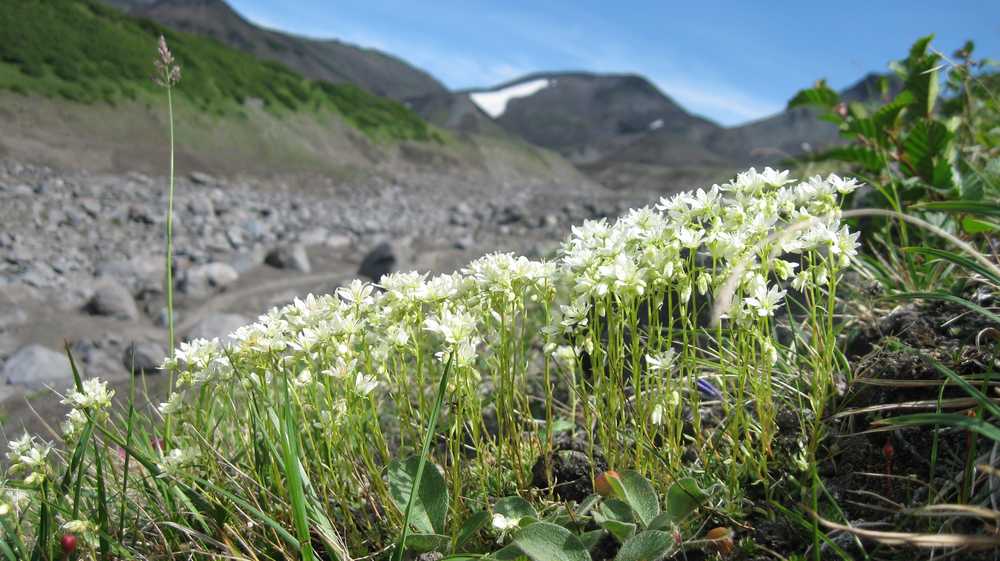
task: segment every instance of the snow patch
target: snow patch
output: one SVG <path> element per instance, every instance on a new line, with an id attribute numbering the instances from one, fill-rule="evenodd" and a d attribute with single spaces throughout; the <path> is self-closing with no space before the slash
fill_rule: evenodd
<path id="1" fill-rule="evenodd" d="M 511 99 L 531 96 L 550 85 L 550 79 L 537 79 L 503 88 L 499 90 L 493 91 L 471 93 L 470 98 L 478 107 L 494 119 L 499 117 L 505 112 L 507 104 Z"/>
<path id="2" fill-rule="evenodd" d="M 656 130 L 662 127 L 664 123 L 662 119 L 657 119 L 653 121 L 648 125 L 649 130 Z"/>

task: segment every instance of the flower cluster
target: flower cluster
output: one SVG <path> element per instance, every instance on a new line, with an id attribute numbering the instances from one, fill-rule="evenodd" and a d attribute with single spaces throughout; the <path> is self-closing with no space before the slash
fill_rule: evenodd
<path id="1" fill-rule="evenodd" d="M 9 464 L 8 473 L 12 475 L 22 473 L 26 473 L 22 483 L 28 486 L 36 486 L 41 484 L 49 477 L 51 470 L 48 461 L 48 457 L 52 450 L 52 446 L 47 443 L 41 443 L 36 438 L 25 433 L 21 438 L 9 442 L 7 457 Z"/>

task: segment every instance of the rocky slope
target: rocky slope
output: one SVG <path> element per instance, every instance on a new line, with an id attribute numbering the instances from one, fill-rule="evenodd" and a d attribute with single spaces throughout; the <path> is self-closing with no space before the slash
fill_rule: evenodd
<path id="1" fill-rule="evenodd" d="M 429 74 L 392 55 L 373 49 L 364 48 L 333 40 L 316 40 L 262 28 L 248 21 L 221 0 L 116 0 L 113 4 L 134 16 L 147 18 L 174 29 L 213 38 L 224 44 L 263 59 L 276 61 L 311 79 L 335 83 L 348 83 L 356 85 L 372 93 L 400 100 L 418 96 L 446 92 L 446 88 Z"/>
<path id="2" fill-rule="evenodd" d="M 196 172 L 179 178 L 175 205 L 177 317 L 178 337 L 221 337 L 270 308 L 311 292 L 326 293 L 354 278 L 380 275 L 379 268 L 448 272 L 487 252 L 502 250 L 537 256 L 550 253 L 572 225 L 588 218 L 616 215 L 628 206 L 648 202 L 655 193 L 630 201 L 596 188 L 520 183 L 477 185 L 456 179 L 411 176 L 398 183 L 372 177 L 363 182 L 347 182 L 324 177 L 288 177 L 225 179 Z M 166 179 L 139 173 L 103 173 L 69 172 L 0 158 L 0 314 L 0 400 L 7 399 L 0 409 L 11 416 L 3 428 L 10 435 L 19 423 L 34 422 L 24 397 L 52 424 L 61 416 L 61 408 L 43 388 L 65 389 L 72 381 L 62 349 L 67 341 L 86 374 L 111 378 L 124 396 L 134 355 L 136 368 L 150 373 L 153 393 L 158 389 L 154 365 L 164 354 L 165 331 L 163 239 Z M 379 259 L 364 259 L 377 248 Z"/>

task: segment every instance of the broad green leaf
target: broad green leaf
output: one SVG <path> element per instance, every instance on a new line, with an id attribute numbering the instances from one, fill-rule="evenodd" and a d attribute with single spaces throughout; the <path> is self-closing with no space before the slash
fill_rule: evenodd
<path id="1" fill-rule="evenodd" d="M 675 521 L 681 521 L 692 513 L 705 501 L 706 497 L 704 493 L 698 486 L 696 481 L 691 478 L 685 478 L 674 482 L 668 490 L 667 497 L 667 510 Z"/>
<path id="2" fill-rule="evenodd" d="M 513 536 L 513 544 L 533 561 L 592 561 L 589 553 L 581 541 L 568 530 L 560 526 L 544 522 L 538 522 L 520 530 Z"/>
<path id="3" fill-rule="evenodd" d="M 663 531 L 649 530 L 636 535 L 624 543 L 614 561 L 656 561 L 666 556 L 675 546 L 672 536 L 668 533 Z"/>
<path id="4" fill-rule="evenodd" d="M 600 507 L 600 512 L 606 519 L 624 522 L 634 522 L 634 515 L 632 507 L 628 504 L 622 501 L 614 499 L 608 499 L 603 501 Z"/>
<path id="5" fill-rule="evenodd" d="M 638 519 L 645 528 L 660 512 L 659 499 L 651 483 L 639 473 L 633 470 L 626 470 L 617 478 L 608 478 L 609 482 L 617 495 L 629 505 Z"/>
<path id="6" fill-rule="evenodd" d="M 529 558 L 524 552 L 514 544 L 510 544 L 488 555 L 488 559 L 494 559 L 498 561 L 515 561 Z"/>
<path id="7" fill-rule="evenodd" d="M 597 545 L 597 544 L 605 534 L 605 530 L 601 529 L 581 533 L 579 538 L 588 551 Z"/>
<path id="8" fill-rule="evenodd" d="M 462 526 L 456 539 L 455 548 L 460 548 L 467 542 L 481 529 L 488 524 L 491 518 L 487 511 L 479 511 L 470 516 Z"/>
<path id="9" fill-rule="evenodd" d="M 406 548 L 417 553 L 424 553 L 434 551 L 441 551 L 447 548 L 450 543 L 450 538 L 444 535 L 436 534 L 412 533 L 407 536 L 406 543 Z"/>
<path id="10" fill-rule="evenodd" d="M 512 519 L 519 519 L 527 517 L 534 518 L 538 518 L 537 513 L 533 506 L 524 499 L 518 496 L 510 496 L 499 499 L 494 506 L 494 511 Z"/>
<path id="11" fill-rule="evenodd" d="M 443 477 L 435 465 L 429 463 L 424 470 L 421 484 L 411 512 L 411 525 L 421 534 L 445 534 L 445 525 L 448 509 L 448 490 Z M 402 462 L 394 461 L 390 464 L 388 472 L 390 492 L 392 499 L 401 512 L 404 511 L 409 500 L 420 459 L 414 455 Z"/>
<path id="12" fill-rule="evenodd" d="M 635 523 L 630 523 L 613 520 L 605 520 L 599 524 L 600 526 L 611 534 L 620 542 L 624 542 L 626 541 L 636 534 L 638 527 Z"/>

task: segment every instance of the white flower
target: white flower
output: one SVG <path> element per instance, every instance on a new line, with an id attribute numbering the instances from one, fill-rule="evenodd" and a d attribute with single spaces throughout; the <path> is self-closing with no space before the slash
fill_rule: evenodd
<path id="1" fill-rule="evenodd" d="M 453 311 L 452 307 L 445 305 L 439 314 L 425 320 L 425 329 L 438 334 L 450 345 L 457 345 L 473 337 L 476 332 L 476 318 L 471 314 L 463 310 Z"/>
<path id="2" fill-rule="evenodd" d="M 363 397 L 369 394 L 378 387 L 379 383 L 375 377 L 358 372 L 355 377 L 354 382 L 354 389 L 357 394 Z"/>
<path id="3" fill-rule="evenodd" d="M 370 306 L 374 301 L 372 295 L 374 290 L 374 286 L 357 279 L 355 279 L 347 287 L 340 287 L 336 290 L 336 294 L 343 300 L 356 306 Z"/>
<path id="4" fill-rule="evenodd" d="M 786 294 L 786 290 L 779 290 L 777 286 L 772 286 L 769 290 L 765 286 L 758 285 L 753 293 L 753 296 L 745 298 L 744 301 L 747 306 L 756 311 L 756 314 L 761 317 L 765 317 L 772 316 L 777 306 Z"/>
<path id="5" fill-rule="evenodd" d="M 107 383 L 95 378 L 90 378 L 82 382 L 82 391 L 77 391 L 74 387 L 67 391 L 67 397 L 62 400 L 61 403 L 77 408 L 88 410 L 96 411 L 108 408 L 111 404 L 111 399 L 114 395 L 114 390 L 107 390 Z"/>
<path id="6" fill-rule="evenodd" d="M 520 520 L 521 519 L 509 517 L 499 513 L 493 515 L 492 524 L 493 528 L 499 532 L 503 533 L 518 527 Z"/>
<path id="7" fill-rule="evenodd" d="M 179 412 L 183 406 L 183 395 L 173 391 L 169 396 L 166 402 L 161 403 L 158 409 L 161 415 L 170 415 Z"/>
<path id="8" fill-rule="evenodd" d="M 665 351 L 654 354 L 647 354 L 645 358 L 648 370 L 652 373 L 659 374 L 669 373 L 672 369 L 677 357 L 675 352 L 672 348 Z"/>
<path id="9" fill-rule="evenodd" d="M 659 426 L 663 424 L 664 410 L 663 404 L 657 403 L 652 410 L 650 416 L 650 420 L 653 425 Z"/>

